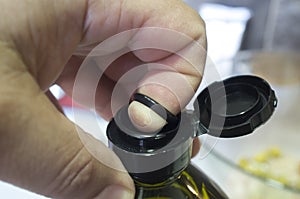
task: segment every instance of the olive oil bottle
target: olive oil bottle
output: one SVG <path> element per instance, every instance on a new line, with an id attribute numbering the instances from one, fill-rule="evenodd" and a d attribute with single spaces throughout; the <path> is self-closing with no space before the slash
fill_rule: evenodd
<path id="1" fill-rule="evenodd" d="M 151 184 L 147 184 L 136 182 L 136 194 L 135 199 L 223 199 L 228 198 L 224 192 L 213 182 L 201 171 L 190 164 L 178 177 L 169 179 L 161 183 Z"/>

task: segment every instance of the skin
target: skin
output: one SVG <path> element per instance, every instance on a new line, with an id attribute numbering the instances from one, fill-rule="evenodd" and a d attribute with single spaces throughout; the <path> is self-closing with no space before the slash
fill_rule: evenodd
<path id="1" fill-rule="evenodd" d="M 116 170 L 103 164 L 93 157 L 84 146 L 78 135 L 77 131 L 81 131 L 60 112 L 55 99 L 46 93 L 49 87 L 55 83 L 59 84 L 67 94 L 72 95 L 74 80 L 77 71 L 89 50 L 111 36 L 128 29 L 147 27 L 162 27 L 182 32 L 192 38 L 205 49 L 206 43 L 204 24 L 198 14 L 179 0 L 152 0 L 150 4 L 148 0 L 52 0 L 22 0 L 0 0 L 1 15 L 0 26 L 0 154 L 0 179 L 43 195 L 56 198 L 134 198 L 134 185 L 128 174 L 122 171 L 123 167 L 120 161 L 110 150 L 87 135 L 86 139 L 92 140 L 99 151 L 101 158 L 110 160 Z M 186 78 L 193 89 L 197 88 L 201 80 L 201 73 L 205 60 L 205 54 L 198 54 L 192 51 L 192 47 L 188 43 L 181 46 L 179 50 L 185 50 L 188 55 L 201 58 L 198 62 L 200 69 L 195 69 L 191 64 L 184 61 L 175 55 L 162 52 L 142 51 L 129 53 L 118 60 L 125 64 L 124 68 L 119 66 L 118 61 L 112 64 L 101 81 L 104 86 L 98 88 L 96 95 L 96 107 L 99 114 L 106 119 L 112 118 L 112 113 L 109 108 L 110 94 L 115 83 L 121 75 L 137 64 L 149 62 L 165 63 L 176 69 L 177 73 L 182 75 Z M 193 97 L 191 92 L 178 101 L 171 92 L 160 86 L 142 84 L 138 91 L 150 96 L 175 114 Z M 132 104 L 129 109 L 129 114 L 134 124 L 146 131 L 150 131 L 163 125 L 164 121 L 156 115 L 145 114 L 145 107 L 138 104 Z M 169 74 L 160 73 L 147 75 L 142 82 L 146 82 L 152 78 L 162 79 Z M 194 155 L 199 149 L 199 142 L 195 140 Z M 78 98 L 77 102 L 85 105 L 85 101 Z M 149 123 L 149 117 L 154 123 Z"/>

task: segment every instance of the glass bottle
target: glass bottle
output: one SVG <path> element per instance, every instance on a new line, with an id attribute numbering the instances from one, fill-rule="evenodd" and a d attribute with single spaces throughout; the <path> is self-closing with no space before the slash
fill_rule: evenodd
<path id="1" fill-rule="evenodd" d="M 224 192 L 220 189 L 218 185 L 211 180 L 198 168 L 191 164 L 189 164 L 186 169 L 181 172 L 178 176 L 173 176 L 160 183 L 150 184 L 138 182 L 137 180 L 135 181 L 136 189 L 136 194 L 135 199 L 226 199 L 228 198 Z"/>

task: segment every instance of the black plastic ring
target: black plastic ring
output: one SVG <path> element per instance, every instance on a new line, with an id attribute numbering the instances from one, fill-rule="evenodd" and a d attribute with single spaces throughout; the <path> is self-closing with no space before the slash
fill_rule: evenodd
<path id="1" fill-rule="evenodd" d="M 135 93 L 133 96 L 133 100 L 141 103 L 149 108 L 159 115 L 161 117 L 166 120 L 168 124 L 177 124 L 178 120 L 178 117 L 173 114 L 164 107 L 154 100 L 148 96 L 139 93 Z"/>

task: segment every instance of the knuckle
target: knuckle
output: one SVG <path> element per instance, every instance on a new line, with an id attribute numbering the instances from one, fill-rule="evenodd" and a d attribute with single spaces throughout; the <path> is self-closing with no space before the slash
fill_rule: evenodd
<path id="1" fill-rule="evenodd" d="M 93 174 L 94 167 L 94 163 L 93 159 L 83 147 L 76 154 L 67 164 L 61 171 L 57 177 L 51 183 L 48 188 L 51 196 L 62 198 L 86 198 L 92 190 L 88 190 L 88 185 L 91 183 Z"/>

